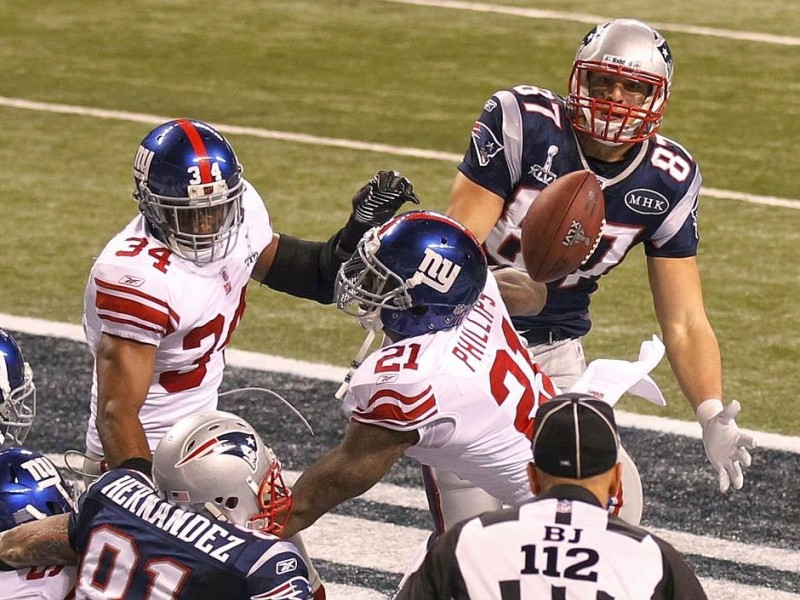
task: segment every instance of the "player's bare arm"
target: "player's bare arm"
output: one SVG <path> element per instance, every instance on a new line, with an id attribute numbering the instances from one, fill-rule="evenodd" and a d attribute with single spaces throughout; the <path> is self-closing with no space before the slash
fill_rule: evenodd
<path id="1" fill-rule="evenodd" d="M 546 284 L 534 281 L 525 270 L 510 267 L 500 267 L 492 269 L 508 311 L 511 316 L 534 315 L 538 314 L 545 305 L 547 297 L 547 288 Z"/>
<path id="2" fill-rule="evenodd" d="M 291 515 L 282 538 L 288 538 L 315 522 L 319 517 L 346 500 L 364 493 L 381 480 L 407 448 L 418 441 L 418 434 L 414 431 L 408 432 L 396 431 L 371 425 L 352 423 L 347 427 L 343 441 L 312 464 L 301 476 L 292 488 L 294 498 Z"/>
<path id="3" fill-rule="evenodd" d="M 459 172 L 455 177 L 451 191 L 450 204 L 447 214 L 460 222 L 475 235 L 479 242 L 484 242 L 502 213 L 504 202 L 502 198 L 477 184 Z M 503 300 L 512 316 L 538 314 L 543 308 L 547 298 L 547 285 L 532 281 L 525 271 L 508 267 L 495 270 L 494 275 L 498 282 Z"/>
<path id="4" fill-rule="evenodd" d="M 69 544 L 68 533 L 69 514 L 60 514 L 42 519 L 28 522 L 12 528 L 0 534 L 0 560 L 10 566 L 17 568 L 36 566 L 63 565 L 72 565 L 77 564 L 78 556 Z"/>
<path id="5" fill-rule="evenodd" d="M 480 243 L 484 242 L 500 217 L 502 213 L 504 202 L 502 198 L 466 177 L 463 173 L 458 172 L 451 187 L 450 204 L 446 213 L 458 221 L 473 233 Z"/>
<path id="6" fill-rule="evenodd" d="M 98 379 L 98 403 L 96 423 L 108 466 L 114 468 L 127 459 L 136 457 L 151 458 L 151 454 L 145 433 L 139 418 L 139 412 L 145 401 L 154 371 L 157 350 L 155 346 L 103 333 L 97 351 L 96 364 Z"/>
<path id="7" fill-rule="evenodd" d="M 655 311 L 660 325 L 670 365 L 682 390 L 694 410 L 707 398 L 722 398 L 721 358 L 717 339 L 707 317 L 704 307 L 700 277 L 695 258 L 664 258 L 650 257 L 647 264 Z"/>

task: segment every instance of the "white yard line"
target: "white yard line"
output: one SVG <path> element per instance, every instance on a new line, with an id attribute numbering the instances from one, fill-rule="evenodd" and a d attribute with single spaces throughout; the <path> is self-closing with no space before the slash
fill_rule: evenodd
<path id="1" fill-rule="evenodd" d="M 246 127 L 217 123 L 211 123 L 222 133 L 321 146 L 373 152 L 396 156 L 403 156 L 458 164 L 463 159 L 461 154 L 414 148 L 303 134 L 251 127 Z M 156 125 L 172 118 L 167 116 L 102 109 L 90 107 L 36 101 L 0 96 L 0 106 L 19 109 L 61 114 L 68 114 L 96 118 Z M 732 191 L 704 187 L 702 191 L 704 197 L 735 200 L 783 208 L 800 209 L 800 200 L 756 195 Z"/>
<path id="2" fill-rule="evenodd" d="M 328 381 L 342 381 L 348 369 L 333 365 L 309 362 L 272 355 L 234 349 L 226 349 L 226 363 L 232 366 L 270 372 L 284 373 L 297 376 Z M 82 328 L 78 325 L 0 313 L 0 328 L 36 335 L 42 335 L 62 338 L 83 342 L 84 338 Z M 683 421 L 622 411 L 615 411 L 619 425 L 623 427 L 656 431 L 700 439 L 701 435 L 698 425 L 694 422 Z M 773 433 L 745 430 L 757 439 L 759 447 L 796 453 L 800 453 L 800 437 L 788 436 Z"/>
<path id="3" fill-rule="evenodd" d="M 499 14 L 535 19 L 544 19 L 583 23 L 592 25 L 609 20 L 611 17 L 581 13 L 499 5 L 475 2 L 465 2 L 453 0 L 382 0 L 391 3 Z M 780 35 L 704 27 L 683 24 L 652 22 L 648 21 L 650 25 L 659 30 L 691 34 L 708 37 L 716 37 L 740 41 L 746 41 L 779 45 L 800 46 L 800 38 Z"/>

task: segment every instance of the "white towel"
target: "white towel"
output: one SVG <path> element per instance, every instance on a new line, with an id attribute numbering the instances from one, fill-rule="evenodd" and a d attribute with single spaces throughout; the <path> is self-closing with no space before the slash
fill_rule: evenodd
<path id="1" fill-rule="evenodd" d="M 569 391 L 589 394 L 614 406 L 626 392 L 643 398 L 659 406 L 666 406 L 666 401 L 661 391 L 649 374 L 658 364 L 665 354 L 665 346 L 655 334 L 652 339 L 644 341 L 641 345 L 638 360 L 634 362 L 609 359 L 597 359 L 591 362 L 581 377 Z"/>

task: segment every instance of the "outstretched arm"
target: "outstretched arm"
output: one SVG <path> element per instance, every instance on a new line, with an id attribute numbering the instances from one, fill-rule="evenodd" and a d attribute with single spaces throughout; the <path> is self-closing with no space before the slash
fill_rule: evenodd
<path id="1" fill-rule="evenodd" d="M 699 271 L 694 257 L 676 259 L 649 257 L 648 269 L 655 310 L 662 332 L 667 354 L 670 364 L 683 393 L 694 410 L 707 398 L 722 398 L 722 375 L 720 351 L 716 337 L 707 317 L 704 306 Z"/>
<path id="2" fill-rule="evenodd" d="M 391 219 L 404 202 L 420 203 L 410 181 L 395 171 L 379 171 L 352 199 L 353 210 L 346 225 L 326 242 L 302 240 L 285 234 L 275 235 L 272 241 L 261 254 L 251 274 L 252 278 L 276 290 L 326 304 L 333 302 L 334 282 L 340 265 L 351 256 L 364 233 L 374 226 L 379 226 Z"/>
<path id="3" fill-rule="evenodd" d="M 418 441 L 418 435 L 415 431 L 403 432 L 352 422 L 347 427 L 343 441 L 317 460 L 302 474 L 293 487 L 293 503 L 291 515 L 282 537 L 288 538 L 315 522 L 318 518 L 344 501 L 362 494 L 378 483 L 407 448 Z"/>
<path id="4" fill-rule="evenodd" d="M 450 204 L 447 210 L 447 214 L 461 223 L 474 234 L 480 243 L 484 243 L 502 213 L 504 202 L 501 197 L 472 181 L 462 173 L 458 172 L 451 187 Z"/>
<path id="5" fill-rule="evenodd" d="M 22 524 L 0 533 L 0 561 L 13 569 L 35 566 L 66 565 L 77 564 L 78 556 L 69 543 L 68 530 L 69 514 L 60 514 Z"/>
<path id="6" fill-rule="evenodd" d="M 751 457 L 746 448 L 755 448 L 755 439 L 741 432 L 735 420 L 740 407 L 737 401 L 731 402 L 727 407 L 723 407 L 721 358 L 717 339 L 705 313 L 699 273 L 694 257 L 677 259 L 649 257 L 647 263 L 656 314 L 661 327 L 668 358 L 679 385 L 691 405 L 702 428 L 704 445 L 709 460 L 718 471 L 720 490 L 725 493 L 732 483 L 735 489 L 741 489 L 743 485 L 742 468 L 750 465 Z"/>

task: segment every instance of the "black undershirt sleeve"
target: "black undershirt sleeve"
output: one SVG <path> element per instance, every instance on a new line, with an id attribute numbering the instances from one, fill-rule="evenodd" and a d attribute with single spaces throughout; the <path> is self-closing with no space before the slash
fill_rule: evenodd
<path id="1" fill-rule="evenodd" d="M 285 234 L 280 234 L 276 253 L 269 271 L 261 282 L 273 289 L 298 297 L 310 299 L 323 304 L 333 303 L 334 284 L 339 267 L 349 256 L 341 252 L 337 252 L 340 231 L 331 238 L 326 242 L 302 240 Z"/>

